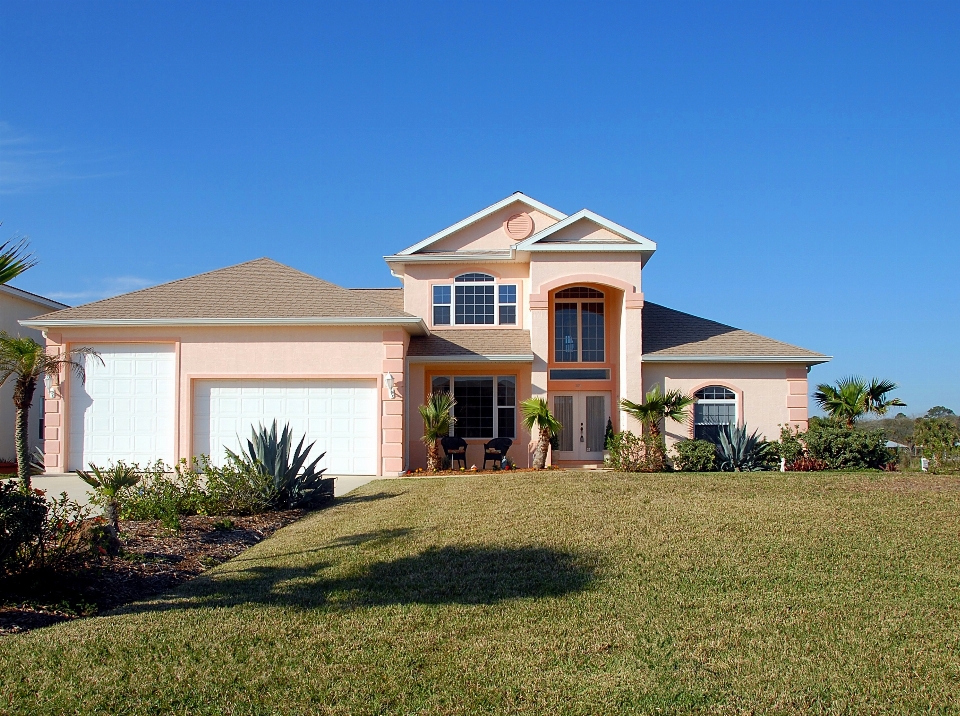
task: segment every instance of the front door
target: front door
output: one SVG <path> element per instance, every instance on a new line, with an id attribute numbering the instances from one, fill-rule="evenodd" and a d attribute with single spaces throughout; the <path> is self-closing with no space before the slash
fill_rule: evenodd
<path id="1" fill-rule="evenodd" d="M 554 460 L 586 462 L 601 462 L 603 458 L 604 440 L 607 420 L 609 420 L 610 392 L 571 391 L 552 395 L 553 413 L 563 427 L 557 437 L 558 447 L 554 452 Z"/>

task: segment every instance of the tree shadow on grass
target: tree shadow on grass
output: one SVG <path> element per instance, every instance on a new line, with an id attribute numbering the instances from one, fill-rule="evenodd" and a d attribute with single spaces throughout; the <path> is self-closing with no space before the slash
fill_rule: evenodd
<path id="1" fill-rule="evenodd" d="M 337 497 L 332 504 L 334 506 L 356 503 L 362 503 L 373 502 L 398 497 L 406 494 L 405 490 L 400 492 L 380 492 L 367 495 L 349 495 L 341 497 Z"/>
<path id="2" fill-rule="evenodd" d="M 352 608 L 375 605 L 439 604 L 488 605 L 519 598 L 547 598 L 583 591 L 596 579 L 596 571 L 589 556 L 540 547 L 514 547 L 462 546 L 429 549 L 417 554 L 375 563 L 347 577 L 325 578 L 324 573 L 331 564 L 318 562 L 300 567 L 274 567 L 263 565 L 222 572 L 196 580 L 180 591 L 147 603 L 130 605 L 120 611 L 125 613 L 258 604 L 304 608 L 329 607 Z"/>

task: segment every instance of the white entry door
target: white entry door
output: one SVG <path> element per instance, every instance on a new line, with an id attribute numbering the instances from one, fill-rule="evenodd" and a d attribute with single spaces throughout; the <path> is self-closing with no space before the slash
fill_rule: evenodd
<path id="1" fill-rule="evenodd" d="M 83 384 L 74 374 L 69 377 L 68 469 L 86 469 L 90 462 L 103 467 L 116 461 L 135 462 L 141 465 L 161 459 L 169 465 L 174 463 L 175 408 L 175 351 L 173 345 L 153 344 L 101 344 L 90 346 L 100 354 L 102 362 L 91 356 L 84 357 L 86 380 Z"/>
<path id="2" fill-rule="evenodd" d="M 207 454 L 216 465 L 223 464 L 226 447 L 238 453 L 251 434 L 251 428 L 262 424 L 269 427 L 276 418 L 279 433 L 288 422 L 293 433 L 294 449 L 302 436 L 306 435 L 305 445 L 315 442 L 309 461 L 324 452 L 327 456 L 318 464 L 331 474 L 373 475 L 377 473 L 378 419 L 378 397 L 376 381 L 366 380 L 199 380 L 194 383 L 193 455 Z"/>
<path id="3" fill-rule="evenodd" d="M 563 427 L 557 437 L 558 449 L 554 451 L 554 459 L 588 462 L 600 462 L 603 458 L 604 440 L 607 420 L 609 419 L 610 393 L 603 392 L 571 391 L 552 395 L 553 413 Z"/>

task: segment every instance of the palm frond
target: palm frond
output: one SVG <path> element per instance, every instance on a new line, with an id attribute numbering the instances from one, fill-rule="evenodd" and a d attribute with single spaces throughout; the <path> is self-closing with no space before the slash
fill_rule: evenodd
<path id="1" fill-rule="evenodd" d="M 27 238 L 9 240 L 0 245 L 0 284 L 5 284 L 38 264 L 38 260 L 29 251 L 29 243 Z"/>
<path id="2" fill-rule="evenodd" d="M 559 433 L 563 426 L 550 410 L 546 400 L 541 397 L 534 397 L 520 402 L 520 407 L 522 419 L 522 424 L 527 431 L 534 435 L 544 430 L 548 431 L 551 435 Z"/>

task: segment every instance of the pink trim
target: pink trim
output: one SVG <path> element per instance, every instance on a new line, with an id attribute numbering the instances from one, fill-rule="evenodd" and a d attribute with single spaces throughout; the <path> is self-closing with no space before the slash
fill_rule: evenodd
<path id="1" fill-rule="evenodd" d="M 637 291 L 633 285 L 620 279 L 600 274 L 573 274 L 551 280 L 539 286 L 539 293 L 531 293 L 529 300 L 531 310 L 549 308 L 550 293 L 555 289 L 578 284 L 597 284 L 621 290 L 624 294 L 624 306 L 628 309 L 638 309 L 643 307 L 644 298 L 642 293 Z"/>

